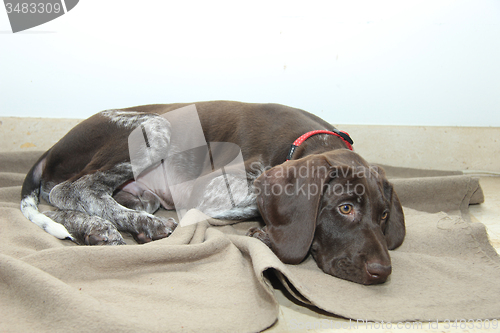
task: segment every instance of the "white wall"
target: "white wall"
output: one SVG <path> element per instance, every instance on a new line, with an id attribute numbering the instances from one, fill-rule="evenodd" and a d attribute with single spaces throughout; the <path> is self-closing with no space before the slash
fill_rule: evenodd
<path id="1" fill-rule="evenodd" d="M 0 116 L 18 116 L 84 118 L 103 109 L 154 103 L 191 102 L 203 100 L 226 99 L 250 102 L 275 102 L 306 109 L 333 123 L 404 125 L 481 126 L 500 126 L 500 0 L 444 1 L 269 1 L 160 1 L 82 0 L 75 8 L 62 17 L 24 32 L 12 34 L 6 12 L 0 7 Z"/>

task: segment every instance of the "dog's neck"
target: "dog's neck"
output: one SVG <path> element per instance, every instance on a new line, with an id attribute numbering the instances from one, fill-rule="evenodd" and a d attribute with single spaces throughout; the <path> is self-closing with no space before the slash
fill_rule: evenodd
<path id="1" fill-rule="evenodd" d="M 322 134 L 311 137 L 304 141 L 301 145 L 297 147 L 293 153 L 291 160 L 299 159 L 309 155 L 316 154 L 320 154 L 329 151 L 337 149 L 347 149 L 346 145 L 342 141 L 341 139 L 335 136 L 330 135 L 326 134 Z"/>
<path id="2" fill-rule="evenodd" d="M 343 145 L 350 150 L 353 150 L 352 147 L 353 142 L 348 133 L 334 129 L 333 131 L 325 130 L 318 130 L 310 131 L 304 134 L 294 141 L 289 151 L 286 161 L 293 159 L 296 149 L 300 147 L 303 143 L 318 135 L 323 135 L 323 144 L 321 141 L 316 141 L 317 145 L 314 147 L 320 147 L 319 150 L 320 152 L 324 152 L 322 147 L 330 148 L 327 141 L 328 139 L 324 135 L 330 135 L 339 139 L 343 142 Z M 331 150 L 336 148 L 326 150 Z"/>

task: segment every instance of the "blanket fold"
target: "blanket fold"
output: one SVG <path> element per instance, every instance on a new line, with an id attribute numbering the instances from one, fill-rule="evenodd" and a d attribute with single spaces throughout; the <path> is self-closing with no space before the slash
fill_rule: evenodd
<path id="1" fill-rule="evenodd" d="M 169 238 L 138 246 L 128 238 L 126 246 L 106 247 L 77 246 L 69 241 L 58 240 L 27 220 L 19 210 L 20 190 L 25 173 L 42 153 L 29 153 L 0 153 L 0 326 L 4 331 L 21 332 L 114 331 L 133 332 L 195 332 L 253 332 L 269 328 L 278 318 L 279 305 L 273 294 L 273 288 L 265 272 L 275 272 L 287 289 L 301 302 L 313 305 L 334 315 L 355 319 L 391 322 L 409 320 L 415 321 L 469 319 L 491 319 L 500 317 L 499 282 L 500 258 L 489 243 L 484 225 L 471 222 L 468 216 L 468 204 L 482 202 L 484 198 L 477 178 L 465 176 L 459 172 L 444 172 L 384 167 L 403 203 L 408 234 L 402 246 L 391 253 L 393 272 L 385 284 L 370 286 L 359 285 L 324 274 L 310 256 L 300 265 L 284 265 L 261 241 L 244 236 L 246 230 L 260 222 L 250 221 L 234 224 L 227 221 L 216 221 L 208 217 L 203 222 L 177 228 Z M 168 216 L 171 212 L 161 211 L 157 214 Z M 42 205 L 41 210 L 51 208 Z"/>

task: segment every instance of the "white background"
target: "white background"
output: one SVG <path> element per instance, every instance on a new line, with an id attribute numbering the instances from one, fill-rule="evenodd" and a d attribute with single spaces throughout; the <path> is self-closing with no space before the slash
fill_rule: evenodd
<path id="1" fill-rule="evenodd" d="M 399 1 L 163 1 L 81 0 L 73 10 L 55 20 L 20 33 L 12 34 L 6 11 L 0 7 L 0 116 L 17 116 L 83 118 L 104 109 L 155 103 L 189 102 L 222 99 L 250 102 L 275 102 L 305 109 L 337 124 L 500 126 L 500 0 L 450 1 L 441 0 Z"/>

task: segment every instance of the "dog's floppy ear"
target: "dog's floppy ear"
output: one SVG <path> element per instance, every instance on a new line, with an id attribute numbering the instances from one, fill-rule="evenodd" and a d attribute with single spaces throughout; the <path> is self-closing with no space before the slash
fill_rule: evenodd
<path id="1" fill-rule="evenodd" d="M 302 159 L 288 161 L 272 168 L 258 177 L 254 183 L 257 196 L 257 204 L 266 225 L 266 231 L 271 242 L 272 251 L 285 263 L 294 264 L 300 263 L 306 256 L 312 243 L 316 226 L 316 222 L 320 200 L 325 182 L 329 179 L 330 166 L 323 155 L 310 155 Z"/>
<path id="2" fill-rule="evenodd" d="M 391 206 L 388 219 L 385 226 L 384 233 L 386 240 L 388 249 L 391 250 L 395 249 L 401 245 L 405 237 L 405 221 L 402 206 L 398 197 L 394 189 L 392 184 L 386 179 L 384 170 L 380 168 L 377 170 L 382 178 L 382 185 L 383 193 L 386 199 L 389 200 Z"/>

